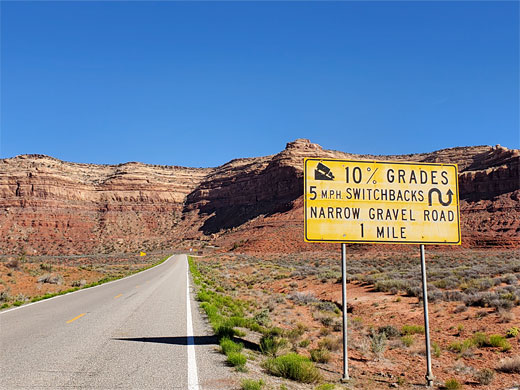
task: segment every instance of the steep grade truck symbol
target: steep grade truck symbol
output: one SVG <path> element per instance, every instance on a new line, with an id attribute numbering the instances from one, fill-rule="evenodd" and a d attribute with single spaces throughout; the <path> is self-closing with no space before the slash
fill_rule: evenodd
<path id="1" fill-rule="evenodd" d="M 315 180 L 334 180 L 334 176 L 329 168 L 322 163 L 320 161 L 317 166 L 315 170 Z"/>

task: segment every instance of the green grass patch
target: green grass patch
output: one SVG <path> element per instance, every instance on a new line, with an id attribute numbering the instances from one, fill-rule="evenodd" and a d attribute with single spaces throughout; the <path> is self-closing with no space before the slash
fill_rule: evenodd
<path id="1" fill-rule="evenodd" d="M 320 349 L 313 349 L 309 351 L 310 353 L 311 360 L 314 362 L 321 363 L 325 363 L 329 362 L 330 358 L 330 351 L 324 349 L 318 348 Z"/>
<path id="2" fill-rule="evenodd" d="M 450 378 L 452 379 L 448 379 L 445 383 L 445 389 L 450 390 L 458 390 L 462 389 L 462 385 L 459 381 L 454 378 Z"/>
<path id="3" fill-rule="evenodd" d="M 315 386 L 315 390 L 333 390 L 337 387 L 333 384 L 327 383 L 319 385 L 316 388 Z"/>
<path id="4" fill-rule="evenodd" d="M 425 331 L 424 326 L 416 325 L 404 325 L 401 329 L 401 334 L 404 335 L 423 334 L 424 334 Z"/>
<path id="5" fill-rule="evenodd" d="M 263 380 L 259 380 L 257 381 L 250 379 L 243 379 L 241 383 L 241 389 L 244 390 L 261 390 L 264 384 Z"/>
<path id="6" fill-rule="evenodd" d="M 494 334 L 489 337 L 489 346 L 501 348 L 503 352 L 509 351 L 511 348 L 511 344 L 506 340 L 505 336 L 500 335 L 498 334 Z"/>
<path id="7" fill-rule="evenodd" d="M 276 336 L 277 335 L 268 334 L 261 337 L 259 345 L 260 349 L 263 354 L 273 356 L 273 357 L 277 356 L 279 350 L 287 344 L 287 340 Z"/>
<path id="8" fill-rule="evenodd" d="M 453 352 L 460 353 L 464 352 L 470 349 L 471 348 L 475 347 L 475 343 L 472 339 L 468 339 L 461 342 L 453 342 L 448 345 L 448 350 Z"/>
<path id="9" fill-rule="evenodd" d="M 226 337 L 225 337 L 220 340 L 220 342 L 221 352 L 227 355 L 231 352 L 241 352 L 243 348 L 243 344 L 241 343 L 237 343 Z"/>
<path id="10" fill-rule="evenodd" d="M 236 368 L 239 371 L 245 371 L 245 365 L 247 361 L 247 357 L 240 352 L 229 352 L 227 355 L 227 363 L 232 366 Z"/>
<path id="11" fill-rule="evenodd" d="M 484 347 L 489 346 L 489 339 L 487 335 L 481 332 L 476 332 L 471 338 L 471 339 L 476 347 Z"/>
<path id="12" fill-rule="evenodd" d="M 504 352 L 511 350 L 511 344 L 507 341 L 506 337 L 502 335 L 496 334 L 489 336 L 481 332 L 476 332 L 472 337 L 461 342 L 453 342 L 448 346 L 448 350 L 455 352 L 461 353 L 473 347 L 483 348 L 486 347 L 493 347 L 500 348 Z"/>
<path id="13" fill-rule="evenodd" d="M 270 374 L 304 383 L 311 383 L 319 381 L 321 378 L 319 371 L 309 359 L 295 353 L 291 353 L 266 360 L 263 366 L 266 370 Z"/>
<path id="14" fill-rule="evenodd" d="M 508 329 L 506 333 L 506 337 L 509 338 L 516 338 L 520 333 L 520 328 L 518 327 L 513 327 L 509 329 Z"/>
<path id="15" fill-rule="evenodd" d="M 414 344 L 414 339 L 412 335 L 405 335 L 407 336 L 402 336 L 401 339 L 402 343 L 407 347 L 409 347 Z"/>
<path id="16" fill-rule="evenodd" d="M 196 297 L 200 303 L 200 307 L 205 311 L 209 322 L 212 327 L 214 332 L 219 339 L 224 337 L 231 338 L 237 334 L 233 327 L 243 327 L 255 331 L 264 333 L 265 329 L 256 322 L 253 318 L 249 318 L 245 315 L 249 305 L 247 302 L 235 299 L 219 291 L 218 286 L 214 287 L 215 283 L 207 278 L 201 273 L 192 257 L 188 255 L 189 268 L 195 284 L 199 286 L 199 290 Z"/>
<path id="17" fill-rule="evenodd" d="M 441 352 L 441 348 L 438 343 L 434 341 L 431 345 L 433 355 L 438 358 L 439 357 L 440 357 L 442 350 Z"/>

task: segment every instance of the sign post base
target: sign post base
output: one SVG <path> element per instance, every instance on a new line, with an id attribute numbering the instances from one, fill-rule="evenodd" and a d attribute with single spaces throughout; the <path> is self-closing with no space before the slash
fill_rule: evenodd
<path id="1" fill-rule="evenodd" d="M 343 374 L 342 381 L 349 381 L 348 364 L 347 337 L 347 306 L 346 283 L 346 244 L 342 242 L 341 246 L 342 250 L 342 300 L 343 308 L 342 306 L 343 322 Z"/>
<path id="2" fill-rule="evenodd" d="M 431 353 L 430 340 L 429 325 L 428 304 L 427 283 L 425 258 L 424 245 L 420 245 L 421 263 L 422 282 L 423 298 L 424 319 L 425 329 L 425 342 L 426 352 L 427 368 L 427 372 L 425 377 L 427 382 L 427 386 L 430 387 L 433 385 L 433 378 L 431 363 Z"/>

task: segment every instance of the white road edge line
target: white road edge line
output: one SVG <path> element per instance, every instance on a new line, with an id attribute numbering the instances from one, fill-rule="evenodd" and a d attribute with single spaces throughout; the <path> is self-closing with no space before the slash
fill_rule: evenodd
<path id="1" fill-rule="evenodd" d="M 36 304 L 43 303 L 59 298 L 73 294 L 78 293 L 85 291 L 89 291 L 96 288 L 101 287 L 124 280 L 125 280 L 138 275 L 141 275 L 151 270 L 159 267 L 166 263 L 173 257 L 178 255 L 172 255 L 162 263 L 156 266 L 140 272 L 130 275 L 126 277 L 109 282 L 99 285 L 87 288 L 81 289 L 61 295 L 56 296 L 51 298 L 45 299 L 35 302 L 24 304 L 20 306 L 5 310 L 0 311 L 0 315 L 16 310 L 25 308 Z"/>
<path id="2" fill-rule="evenodd" d="M 188 258 L 186 255 L 187 273 L 186 272 L 187 278 L 186 302 L 187 314 L 186 316 L 187 320 L 187 335 L 188 369 L 188 390 L 199 390 L 198 375 L 194 341 L 192 318 L 191 310 L 190 297 L 189 274 L 189 267 Z"/>

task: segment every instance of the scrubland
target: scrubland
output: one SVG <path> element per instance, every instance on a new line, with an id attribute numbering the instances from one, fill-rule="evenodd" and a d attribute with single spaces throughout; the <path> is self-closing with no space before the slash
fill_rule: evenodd
<path id="1" fill-rule="evenodd" d="M 396 251 L 384 253 L 355 250 L 349 252 L 347 264 L 348 351 L 351 380 L 341 384 L 342 362 L 341 272 L 339 253 L 314 253 L 271 255 L 216 253 L 192 259 L 192 272 L 198 287 L 198 299 L 220 341 L 220 350 L 228 356 L 228 364 L 236 368 L 244 389 L 341 389 L 424 388 L 426 367 L 420 264 L 418 254 Z M 520 385 L 520 260 L 516 250 L 454 250 L 427 250 L 430 327 L 435 388 L 503 389 Z"/>
<path id="2" fill-rule="evenodd" d="M 19 306 L 25 303 L 32 302 L 84 288 L 100 284 L 126 276 L 153 265 L 167 257 L 164 253 L 157 253 L 145 256 L 137 254 L 85 256 L 10 256 L 0 257 L 0 310 L 13 306 Z"/>

